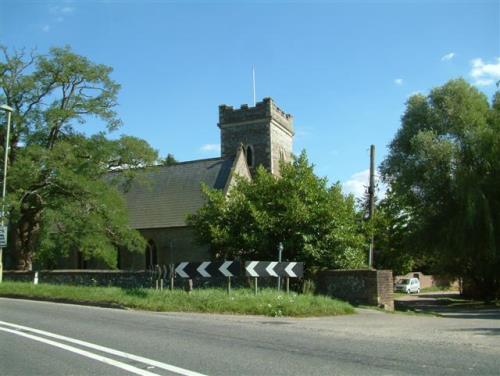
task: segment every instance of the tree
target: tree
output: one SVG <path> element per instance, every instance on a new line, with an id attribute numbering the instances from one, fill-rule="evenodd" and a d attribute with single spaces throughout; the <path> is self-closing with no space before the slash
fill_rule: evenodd
<path id="1" fill-rule="evenodd" d="M 374 265 L 376 269 L 388 269 L 392 270 L 394 275 L 402 275 L 414 270 L 414 267 L 423 265 L 420 261 L 422 257 L 418 249 L 413 249 L 411 245 L 407 243 L 413 228 L 410 224 L 410 219 L 395 195 L 390 190 L 386 193 L 386 197 L 377 203 L 375 214 L 373 220 L 372 229 L 374 236 L 375 250 Z"/>
<path id="2" fill-rule="evenodd" d="M 443 86 L 434 89 L 428 96 L 416 95 L 408 100 L 406 111 L 402 118 L 402 125 L 391 144 L 389 155 L 382 165 L 383 176 L 401 204 L 412 230 L 408 235 L 408 243 L 426 252 L 434 260 L 434 270 L 462 278 L 473 286 L 478 295 L 489 298 L 500 295 L 500 93 L 496 93 L 491 106 L 485 95 L 462 79 L 450 81 Z"/>
<path id="3" fill-rule="evenodd" d="M 78 127 L 84 125 L 90 117 L 99 118 L 110 132 L 122 125 L 114 109 L 119 86 L 110 78 L 111 68 L 91 61 L 72 52 L 70 48 L 52 48 L 47 55 L 28 55 L 21 51 L 10 52 L 3 46 L 0 64 L 0 101 L 14 108 L 10 145 L 8 187 L 9 250 L 20 269 L 29 269 L 34 260 L 45 266 L 52 266 L 56 259 L 72 251 L 80 251 L 86 259 L 93 257 L 102 260 L 112 267 L 116 261 L 116 247 L 122 246 L 134 251 L 142 251 L 145 245 L 142 237 L 128 226 L 124 203 L 117 188 L 133 177 L 135 167 L 150 165 L 157 159 L 156 152 L 144 141 L 128 135 L 111 141 L 102 133 L 89 137 L 78 131 Z M 125 170 L 122 174 L 109 178 L 110 170 Z M 3 127 L 0 134 L 0 143 L 4 146 L 5 134 Z"/>
<path id="4" fill-rule="evenodd" d="M 251 181 L 240 178 L 226 198 L 221 191 L 204 189 L 207 199 L 206 205 L 188 219 L 188 223 L 194 227 L 199 242 L 209 245 L 215 257 L 222 258 L 236 258 L 262 260 L 276 260 L 278 243 L 282 242 L 284 246 L 284 258 L 289 260 L 303 261 L 310 266 L 337 268 L 352 268 L 364 266 L 366 241 L 361 232 L 352 196 L 343 196 L 339 182 L 328 188 L 326 179 L 318 178 L 313 171 L 313 166 L 309 165 L 305 151 L 291 163 L 282 163 L 281 168 L 281 177 L 277 178 L 260 166 L 257 170 L 254 177 Z"/>
<path id="5" fill-rule="evenodd" d="M 160 164 L 166 166 L 170 166 L 179 163 L 176 159 L 173 154 L 169 153 L 168 153 L 166 157 L 160 160 Z"/>

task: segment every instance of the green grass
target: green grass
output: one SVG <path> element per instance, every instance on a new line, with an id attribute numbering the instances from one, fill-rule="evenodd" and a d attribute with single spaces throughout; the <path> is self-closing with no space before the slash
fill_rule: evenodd
<path id="1" fill-rule="evenodd" d="M 224 289 L 196 289 L 189 294 L 182 290 L 170 290 L 157 291 L 150 289 L 125 289 L 114 287 L 83 287 L 64 285 L 35 284 L 18 282 L 2 282 L 0 286 L 0 296 L 7 297 L 17 297 L 82 304 L 101 305 L 153 311 L 244 314 L 272 316 L 293 316 L 297 317 L 337 315 L 354 313 L 354 308 L 348 303 L 327 297 L 293 293 L 287 294 L 268 289 L 262 289 L 256 296 L 251 289 L 234 289 L 229 296 Z"/>
<path id="2" fill-rule="evenodd" d="M 422 288 L 421 291 L 422 293 L 431 292 L 449 292 L 458 291 L 458 288 L 454 287 L 448 287 L 444 286 L 438 287 L 440 286 L 431 286 L 433 287 Z"/>

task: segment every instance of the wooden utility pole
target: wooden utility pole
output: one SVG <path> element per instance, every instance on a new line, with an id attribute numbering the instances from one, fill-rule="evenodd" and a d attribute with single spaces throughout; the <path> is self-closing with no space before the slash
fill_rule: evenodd
<path id="1" fill-rule="evenodd" d="M 369 194 L 369 220 L 371 224 L 374 214 L 374 210 L 375 202 L 374 204 L 375 182 L 374 176 L 375 174 L 375 146 L 371 144 L 370 151 L 370 176 L 368 192 Z M 374 235 L 372 231 L 370 242 L 369 255 L 369 267 L 372 268 L 373 264 L 374 240 Z"/>

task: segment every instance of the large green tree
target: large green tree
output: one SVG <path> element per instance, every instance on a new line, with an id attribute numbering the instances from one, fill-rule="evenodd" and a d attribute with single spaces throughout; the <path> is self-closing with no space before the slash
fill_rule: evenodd
<path id="1" fill-rule="evenodd" d="M 27 270 L 36 259 L 44 266 L 54 265 L 55 260 L 71 251 L 80 251 L 86 259 L 96 257 L 112 267 L 116 261 L 116 248 L 120 246 L 136 251 L 144 250 L 144 239 L 128 226 L 124 203 L 117 188 L 133 177 L 134 168 L 154 163 L 157 157 L 156 153 L 145 141 L 125 135 L 110 141 L 103 132 L 90 137 L 81 132 L 88 118 L 97 118 L 110 132 L 122 125 L 115 111 L 119 85 L 110 78 L 111 68 L 91 61 L 72 52 L 70 48 L 52 48 L 47 55 L 26 54 L 22 51 L 10 51 L 2 46 L 0 61 L 0 103 L 6 103 L 13 108 L 8 177 L 8 191 L 9 251 L 18 268 Z M 0 131 L 0 145 L 4 145 L 6 133 L 3 126 Z M 113 177 L 108 176 L 109 171 L 127 170 Z M 6 124 L 3 116 L 1 123 Z"/>
<path id="2" fill-rule="evenodd" d="M 400 203 L 411 227 L 406 244 L 410 244 L 424 252 L 434 260 L 434 270 L 462 278 L 475 289 L 476 293 L 485 297 L 499 296 L 500 292 L 500 93 L 496 93 L 491 105 L 485 95 L 462 79 L 450 81 L 443 86 L 435 88 L 428 96 L 419 95 L 413 96 L 408 100 L 406 111 L 402 118 L 402 125 L 391 144 L 389 155 L 382 165 L 383 176 Z"/>
<path id="3" fill-rule="evenodd" d="M 316 177 L 304 151 L 293 163 L 282 163 L 281 168 L 281 177 L 277 178 L 263 168 L 258 168 L 252 180 L 239 179 L 237 184 L 231 189 L 227 197 L 221 191 L 205 189 L 208 203 L 188 219 L 195 230 L 200 243 L 209 244 L 215 257 L 224 258 L 232 258 L 239 257 L 245 260 L 276 260 L 278 244 L 282 242 L 284 246 L 283 258 L 287 260 L 304 261 L 309 266 L 336 268 L 353 268 L 365 265 L 366 241 L 361 231 L 352 195 L 347 197 L 342 194 L 340 183 L 328 187 L 326 179 Z"/>
<path id="4" fill-rule="evenodd" d="M 413 230 L 411 225 L 411 221 L 406 210 L 395 194 L 389 190 L 384 198 L 377 203 L 373 221 L 367 225 L 367 228 L 373 232 L 375 248 L 374 265 L 375 269 L 388 269 L 392 270 L 395 276 L 405 274 L 411 271 L 416 267 L 420 269 L 423 266 L 421 261 L 423 257 L 417 249 L 413 249 L 411 244 L 408 243 Z"/>

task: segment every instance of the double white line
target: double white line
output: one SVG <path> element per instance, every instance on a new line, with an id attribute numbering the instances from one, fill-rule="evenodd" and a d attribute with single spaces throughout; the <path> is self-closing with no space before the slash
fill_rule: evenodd
<path id="1" fill-rule="evenodd" d="M 11 333 L 75 353 L 130 372 L 138 375 L 147 376 L 157 376 L 158 374 L 136 367 L 130 365 L 126 363 L 69 345 L 49 339 L 50 338 L 60 340 L 98 351 L 141 363 L 185 376 L 206 376 L 199 373 L 147 358 L 128 353 L 102 346 L 84 341 L 29 327 L 19 325 L 2 321 L 0 321 L 0 331 Z M 34 334 L 45 336 L 41 337 Z"/>

